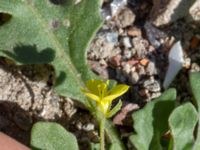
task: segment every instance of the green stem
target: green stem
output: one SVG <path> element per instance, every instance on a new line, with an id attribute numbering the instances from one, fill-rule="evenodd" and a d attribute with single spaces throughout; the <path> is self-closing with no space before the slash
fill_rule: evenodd
<path id="1" fill-rule="evenodd" d="M 105 150 L 105 136 L 104 132 L 105 124 L 105 118 L 102 118 L 101 122 L 100 120 L 100 150 Z"/>

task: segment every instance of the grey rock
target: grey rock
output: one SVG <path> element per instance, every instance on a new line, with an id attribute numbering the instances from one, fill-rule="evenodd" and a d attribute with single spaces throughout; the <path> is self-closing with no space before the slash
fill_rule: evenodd
<path id="1" fill-rule="evenodd" d="M 155 80 L 152 84 L 147 85 L 145 88 L 146 88 L 151 92 L 159 92 L 161 89 L 160 83 L 159 82 Z"/>
<path id="2" fill-rule="evenodd" d="M 90 123 L 86 124 L 85 123 L 82 127 L 83 130 L 88 132 L 89 131 L 95 130 L 93 129 L 95 128 L 94 124 Z"/>
<path id="3" fill-rule="evenodd" d="M 121 26 L 123 28 L 133 25 L 134 21 L 135 21 L 135 17 L 136 17 L 134 13 L 128 8 L 127 7 L 122 10 L 120 12 L 117 17 L 119 18 L 117 18 L 119 22 L 119 23 Z"/>
<path id="4" fill-rule="evenodd" d="M 191 16 L 193 21 L 200 22 L 200 0 L 196 0 L 194 4 L 192 6 L 189 11 L 190 16 Z"/>
<path id="5" fill-rule="evenodd" d="M 130 77 L 129 79 L 132 84 L 136 84 L 139 80 L 140 78 L 138 73 L 136 72 L 131 72 Z"/>
<path id="6" fill-rule="evenodd" d="M 146 46 L 145 42 L 147 41 L 145 41 L 140 37 L 136 37 L 132 39 L 132 43 L 135 51 L 136 51 L 138 58 L 144 58 L 146 55 L 147 53 Z"/>
<path id="7" fill-rule="evenodd" d="M 130 40 L 130 38 L 128 37 L 123 37 L 122 39 L 122 43 L 125 48 L 127 48 L 127 49 L 132 47 Z"/>
<path id="8" fill-rule="evenodd" d="M 152 75 L 157 74 L 157 70 L 154 62 L 150 61 L 147 66 L 146 71 L 146 72 L 148 75 Z"/>
<path id="9" fill-rule="evenodd" d="M 154 24 L 155 25 L 157 26 L 166 25 L 175 21 L 188 15 L 189 11 L 190 8 L 195 1 L 196 0 L 163 0 L 165 1 L 158 0 L 154 0 L 153 3 L 153 7 L 151 13 L 151 19 Z"/>

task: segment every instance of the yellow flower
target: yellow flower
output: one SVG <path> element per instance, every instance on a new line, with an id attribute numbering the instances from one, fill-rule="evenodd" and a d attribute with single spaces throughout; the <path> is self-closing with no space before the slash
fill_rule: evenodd
<path id="1" fill-rule="evenodd" d="M 94 100 L 96 103 L 97 108 L 107 117 L 110 117 L 117 111 L 121 108 L 121 101 L 111 110 L 112 101 L 116 98 L 120 96 L 126 92 L 129 88 L 129 86 L 123 84 L 119 84 L 115 86 L 109 90 L 108 88 L 109 84 L 109 80 L 108 80 L 105 82 L 104 82 L 100 80 L 90 80 L 86 82 L 86 85 L 87 89 L 81 89 L 84 94 L 89 98 L 92 100 Z"/>

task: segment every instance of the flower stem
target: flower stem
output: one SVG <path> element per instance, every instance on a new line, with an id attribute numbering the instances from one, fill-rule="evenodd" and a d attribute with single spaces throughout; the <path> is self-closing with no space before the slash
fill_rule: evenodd
<path id="1" fill-rule="evenodd" d="M 105 118 L 102 118 L 100 122 L 100 150 L 105 150 L 105 136 L 104 132 L 105 124 Z"/>

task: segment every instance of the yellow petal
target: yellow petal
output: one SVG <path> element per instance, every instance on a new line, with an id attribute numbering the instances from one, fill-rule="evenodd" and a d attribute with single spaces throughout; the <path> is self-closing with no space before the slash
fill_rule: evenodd
<path id="1" fill-rule="evenodd" d="M 85 95 L 89 98 L 98 102 L 100 99 L 98 96 L 92 93 L 88 92 L 84 89 L 81 89 L 81 90 L 84 94 Z"/>
<path id="2" fill-rule="evenodd" d="M 84 93 L 87 97 L 98 102 L 100 99 L 99 97 L 91 93 Z"/>
<path id="3" fill-rule="evenodd" d="M 104 97 L 104 100 L 107 101 L 111 101 L 120 96 L 124 94 L 129 88 L 129 86 L 122 84 L 120 84 L 114 87 L 108 92 L 108 96 Z"/>
<path id="4" fill-rule="evenodd" d="M 86 86 L 90 92 L 96 95 L 99 95 L 99 91 L 98 86 L 99 85 L 103 83 L 104 82 L 100 80 L 96 80 L 92 79 L 93 80 L 89 80 L 86 82 Z"/>

